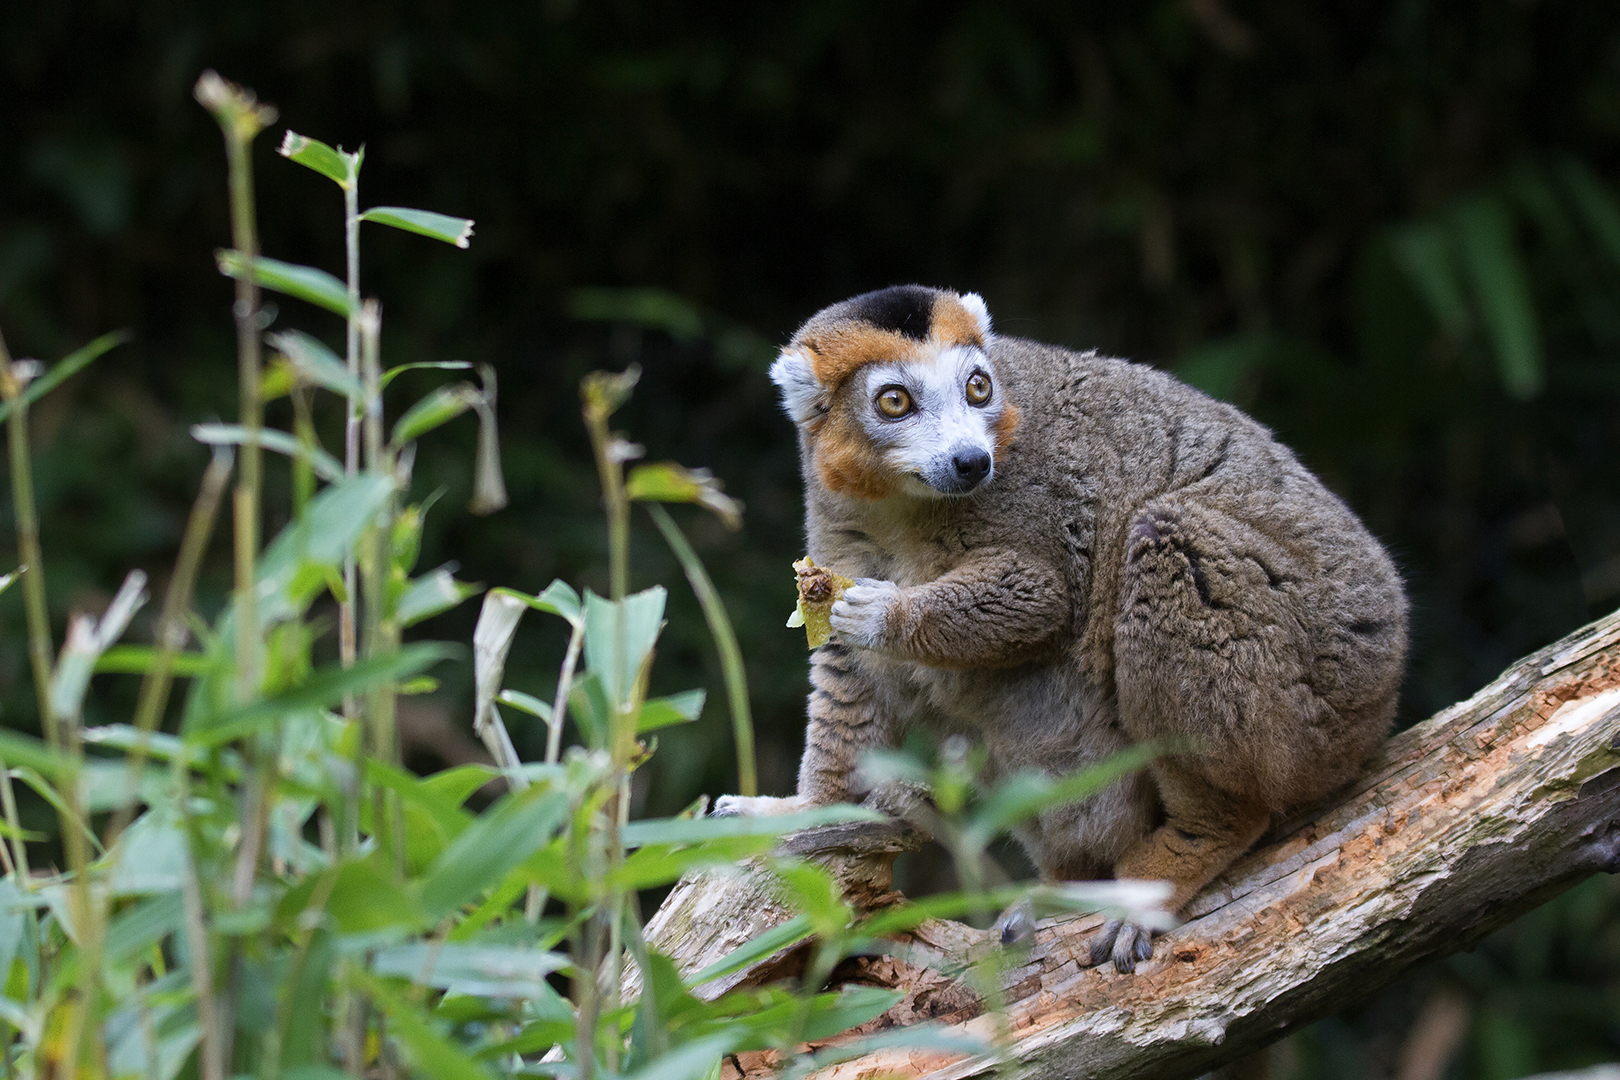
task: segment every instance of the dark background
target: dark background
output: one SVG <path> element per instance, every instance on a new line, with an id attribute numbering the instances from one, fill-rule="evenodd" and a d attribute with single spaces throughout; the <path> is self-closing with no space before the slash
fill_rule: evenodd
<path id="1" fill-rule="evenodd" d="M 418 206 L 477 219 L 470 251 L 366 226 L 362 288 L 383 300 L 385 362 L 456 358 L 495 365 L 511 507 L 485 520 L 469 517 L 472 423 L 435 431 L 422 444 L 415 493 L 448 492 L 429 519 L 423 566 L 456 559 L 462 578 L 537 591 L 554 577 L 605 591 L 604 532 L 576 395 L 581 374 L 639 360 L 646 376 L 618 422 L 656 458 L 712 467 L 748 506 L 740 534 L 680 511 L 736 622 L 748 661 L 765 791 L 789 792 L 801 738 L 805 651 L 785 628 L 801 534 L 796 452 L 764 370 L 797 323 L 829 301 L 909 280 L 982 292 L 1000 330 L 1170 367 L 1270 424 L 1362 514 L 1403 566 L 1414 604 L 1414 648 L 1400 722 L 1410 724 L 1479 688 L 1510 661 L 1620 604 L 1620 201 L 1620 7 L 1607 2 L 1160 2 L 1112 5 L 792 2 L 763 5 L 513 2 L 346 5 L 245 2 L 0 5 L 0 321 L 14 354 L 53 360 L 109 328 L 136 336 L 35 409 L 38 480 L 53 618 L 101 604 L 129 566 L 145 567 L 162 587 L 205 456 L 187 426 L 236 412 L 231 291 L 211 257 L 228 239 L 222 142 L 189 91 L 206 66 L 252 87 L 282 114 L 255 149 L 264 253 L 342 271 L 341 197 L 332 183 L 273 154 L 283 127 L 366 152 L 361 203 Z M 1590 882 L 1491 940 L 1289 1040 L 1278 1076 L 1398 1076 L 1402 1044 L 1461 1009 L 1468 1019 L 1446 1076 L 1506 1078 L 1620 1057 L 1620 901 L 1607 881 Z M 670 585 L 671 611 L 653 689 L 712 688 L 704 719 L 664 733 L 640 795 L 647 813 L 734 788 L 734 756 L 713 651 L 690 593 L 646 519 L 637 518 L 634 583 Z M 36 729 L 16 592 L 0 598 L 0 704 L 7 724 Z M 407 717 L 436 740 L 412 763 L 434 768 L 468 721 L 470 673 L 463 666 Z M 536 615 L 516 645 L 507 684 L 550 697 L 564 633 Z M 342 347 L 337 318 L 283 298 L 277 325 L 305 328 Z M 216 541 L 198 604 L 211 617 L 229 585 L 228 550 Z M 467 640 L 475 604 L 423 626 L 424 635 Z M 271 467 L 270 527 L 286 521 L 288 479 L 281 461 Z M 102 720 L 127 716 L 128 687 L 101 679 Z M 389 393 L 394 414 L 439 380 L 407 375 Z M 341 446 L 329 401 L 320 417 L 327 447 Z M 509 716 L 530 755 L 539 734 Z"/>

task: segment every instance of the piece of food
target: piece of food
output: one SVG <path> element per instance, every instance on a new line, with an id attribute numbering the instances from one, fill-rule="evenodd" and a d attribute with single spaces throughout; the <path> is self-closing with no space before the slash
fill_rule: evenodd
<path id="1" fill-rule="evenodd" d="M 798 583 L 798 599 L 796 609 L 786 624 L 790 627 L 803 626 L 806 630 L 808 648 L 813 650 L 825 644 L 831 636 L 830 611 L 832 605 L 855 581 L 816 565 L 807 557 L 793 563 Z"/>

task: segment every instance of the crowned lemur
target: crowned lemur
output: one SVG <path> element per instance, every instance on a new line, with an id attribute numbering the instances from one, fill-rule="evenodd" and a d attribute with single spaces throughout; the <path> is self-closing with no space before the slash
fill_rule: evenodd
<path id="1" fill-rule="evenodd" d="M 1380 746 L 1394 715 L 1406 648 L 1407 604 L 1395 565 L 1355 515 L 1263 427 L 1235 409 L 1146 366 L 994 334 L 981 297 L 903 285 L 859 296 L 820 311 L 799 329 L 770 370 L 798 432 L 806 491 L 808 551 L 815 563 L 856 581 L 831 608 L 835 639 L 812 654 L 806 743 L 794 805 L 848 801 L 862 750 L 893 745 L 910 728 L 965 735 L 985 748 L 990 777 L 1028 769 L 1066 775 L 1142 741 L 1184 747 L 1088 799 L 1039 814 L 1018 835 L 1046 879 L 1065 880 L 1110 876 L 1169 880 L 1176 911 L 1255 842 L 1273 816 L 1309 805 L 1354 778 Z M 1113 922 L 1094 940 L 1092 955 L 1128 972 L 1153 949 L 1143 928 Z M 731 810 L 769 812 L 763 805 L 732 799 Z"/>

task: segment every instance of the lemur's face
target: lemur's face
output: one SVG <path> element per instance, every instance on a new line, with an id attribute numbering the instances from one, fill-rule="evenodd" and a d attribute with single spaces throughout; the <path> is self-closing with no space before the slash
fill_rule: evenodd
<path id="1" fill-rule="evenodd" d="M 925 498 L 964 496 L 992 482 L 998 455 L 1009 445 L 1018 411 L 1003 397 L 989 353 L 990 320 L 980 297 L 904 285 L 864 295 L 830 308 L 810 320 L 773 365 L 772 378 L 783 391 L 784 406 L 804 431 L 816 476 L 831 490 L 874 500 L 896 494 Z"/>

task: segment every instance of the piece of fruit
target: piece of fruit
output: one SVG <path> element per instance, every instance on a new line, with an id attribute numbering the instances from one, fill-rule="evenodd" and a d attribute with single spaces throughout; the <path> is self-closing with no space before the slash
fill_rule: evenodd
<path id="1" fill-rule="evenodd" d="M 786 623 L 788 627 L 805 627 L 808 648 L 815 649 L 827 643 L 831 635 L 830 610 L 832 605 L 855 581 L 816 565 L 807 557 L 793 563 L 798 583 L 798 598 L 796 610 Z"/>

